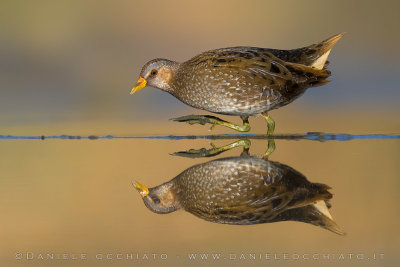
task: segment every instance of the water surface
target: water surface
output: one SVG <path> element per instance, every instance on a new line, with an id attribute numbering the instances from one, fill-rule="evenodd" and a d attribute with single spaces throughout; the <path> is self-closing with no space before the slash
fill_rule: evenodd
<path id="1" fill-rule="evenodd" d="M 391 264 L 397 261 L 396 255 L 400 240 L 395 238 L 400 217 L 398 206 L 399 171 L 399 135 L 375 135 L 331 134 L 316 132 L 304 134 L 274 135 L 276 149 L 267 159 L 287 165 L 304 175 L 311 182 L 328 184 L 333 195 L 330 212 L 334 220 L 347 235 L 342 236 L 309 224 L 289 221 L 252 225 L 227 225 L 208 222 L 181 210 L 170 214 L 156 214 L 147 209 L 131 184 L 132 180 L 137 180 L 150 187 L 158 185 L 170 180 L 189 167 L 212 160 L 204 157 L 189 158 L 169 155 L 174 152 L 212 148 L 210 141 L 218 148 L 240 139 L 248 139 L 252 142 L 248 153 L 262 158 L 269 145 L 264 135 L 150 135 L 96 135 L 86 134 L 69 136 L 65 135 L 2 135 L 0 143 L 2 177 L 0 181 L 0 209 L 2 216 L 0 231 L 1 240 L 1 261 L 9 266 L 29 264 L 61 264 L 64 260 L 45 260 L 37 259 L 41 254 L 50 253 L 55 257 L 61 253 L 66 253 L 70 259 L 64 261 L 69 265 L 82 261 L 89 266 L 108 263 L 130 266 L 134 264 L 142 266 L 189 264 L 195 266 L 209 264 L 221 266 L 249 264 L 257 266 L 272 263 L 284 266 L 288 264 L 301 265 L 342 264 L 346 266 L 355 265 L 364 266 L 366 260 L 377 266 L 383 262 Z M 238 156 L 242 153 L 243 147 L 237 147 L 217 155 L 211 159 Z M 221 254 L 220 259 L 193 260 L 193 253 Z M 298 255 L 320 255 L 320 260 L 292 259 Z M 362 253 L 364 260 L 350 259 L 349 253 Z M 70 261 L 84 252 L 87 259 Z M 23 260 L 14 259 L 15 252 L 22 252 Z M 283 260 L 284 254 L 288 254 L 291 260 Z M 112 260 L 105 260 L 107 254 L 111 254 Z M 161 254 L 167 255 L 167 260 L 161 260 Z M 327 253 L 331 259 L 322 259 Z M 150 254 L 157 254 L 155 261 Z M 345 259 L 339 259 L 341 254 L 345 255 Z M 32 261 L 25 257 L 36 257 Z"/>

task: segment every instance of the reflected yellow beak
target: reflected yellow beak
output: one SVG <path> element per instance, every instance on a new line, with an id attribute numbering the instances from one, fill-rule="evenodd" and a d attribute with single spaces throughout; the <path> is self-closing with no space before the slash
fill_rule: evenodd
<path id="1" fill-rule="evenodd" d="M 140 76 L 136 84 L 132 89 L 130 93 L 131 94 L 133 94 L 137 92 L 143 88 L 147 85 L 147 81 L 142 77 Z"/>
<path id="2" fill-rule="evenodd" d="M 136 181 L 133 181 L 133 185 L 139 192 L 142 198 L 143 198 L 149 194 L 149 189 L 145 186 Z"/>

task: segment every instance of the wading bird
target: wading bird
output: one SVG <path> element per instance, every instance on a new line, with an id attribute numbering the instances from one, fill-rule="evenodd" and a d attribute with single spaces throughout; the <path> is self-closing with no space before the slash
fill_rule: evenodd
<path id="1" fill-rule="evenodd" d="M 303 94 L 307 88 L 324 85 L 331 73 L 327 68 L 328 63 L 327 58 L 332 48 L 344 33 L 340 33 L 322 42 L 298 49 L 284 50 L 242 46 L 218 49 L 205 52 L 181 63 L 165 59 L 155 59 L 150 61 L 143 66 L 138 81 L 131 91 L 132 95 L 148 85 L 166 91 L 188 105 L 200 109 L 219 114 L 240 116 L 243 121 L 243 125 L 237 125 L 210 115 L 192 115 L 180 117 L 172 120 L 193 124 L 198 123 L 203 124 L 222 125 L 243 132 L 250 131 L 249 117 L 260 114 L 266 119 L 268 126 L 268 134 L 273 134 L 275 123 L 268 114 L 269 111 L 287 105 Z"/>

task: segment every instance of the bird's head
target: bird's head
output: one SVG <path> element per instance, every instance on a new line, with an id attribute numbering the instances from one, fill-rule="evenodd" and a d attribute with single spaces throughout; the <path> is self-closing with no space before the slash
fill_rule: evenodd
<path id="1" fill-rule="evenodd" d="M 171 189 L 172 185 L 171 183 L 166 183 L 150 189 L 134 180 L 133 185 L 139 192 L 147 208 L 156 213 L 169 213 L 179 209 L 179 205 L 177 201 L 176 197 L 174 193 Z"/>
<path id="2" fill-rule="evenodd" d="M 131 95 L 137 92 L 146 86 L 151 86 L 166 91 L 170 91 L 172 90 L 171 86 L 171 82 L 174 76 L 175 72 L 179 65 L 179 63 L 165 59 L 155 59 L 148 62 L 144 65 L 142 69 L 138 80 L 135 86 L 131 89 Z"/>

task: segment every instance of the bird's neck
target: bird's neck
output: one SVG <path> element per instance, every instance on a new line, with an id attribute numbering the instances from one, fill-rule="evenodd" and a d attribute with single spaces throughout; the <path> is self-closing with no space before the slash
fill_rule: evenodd
<path id="1" fill-rule="evenodd" d="M 160 88 L 163 90 L 172 94 L 176 91 L 176 88 L 180 88 L 177 85 L 177 83 L 179 79 L 177 79 L 179 70 L 181 64 L 177 62 L 173 61 L 169 61 L 167 66 L 166 64 L 168 71 L 165 72 L 165 77 L 163 77 L 164 82 L 165 80 L 165 84 L 164 88 Z"/>

